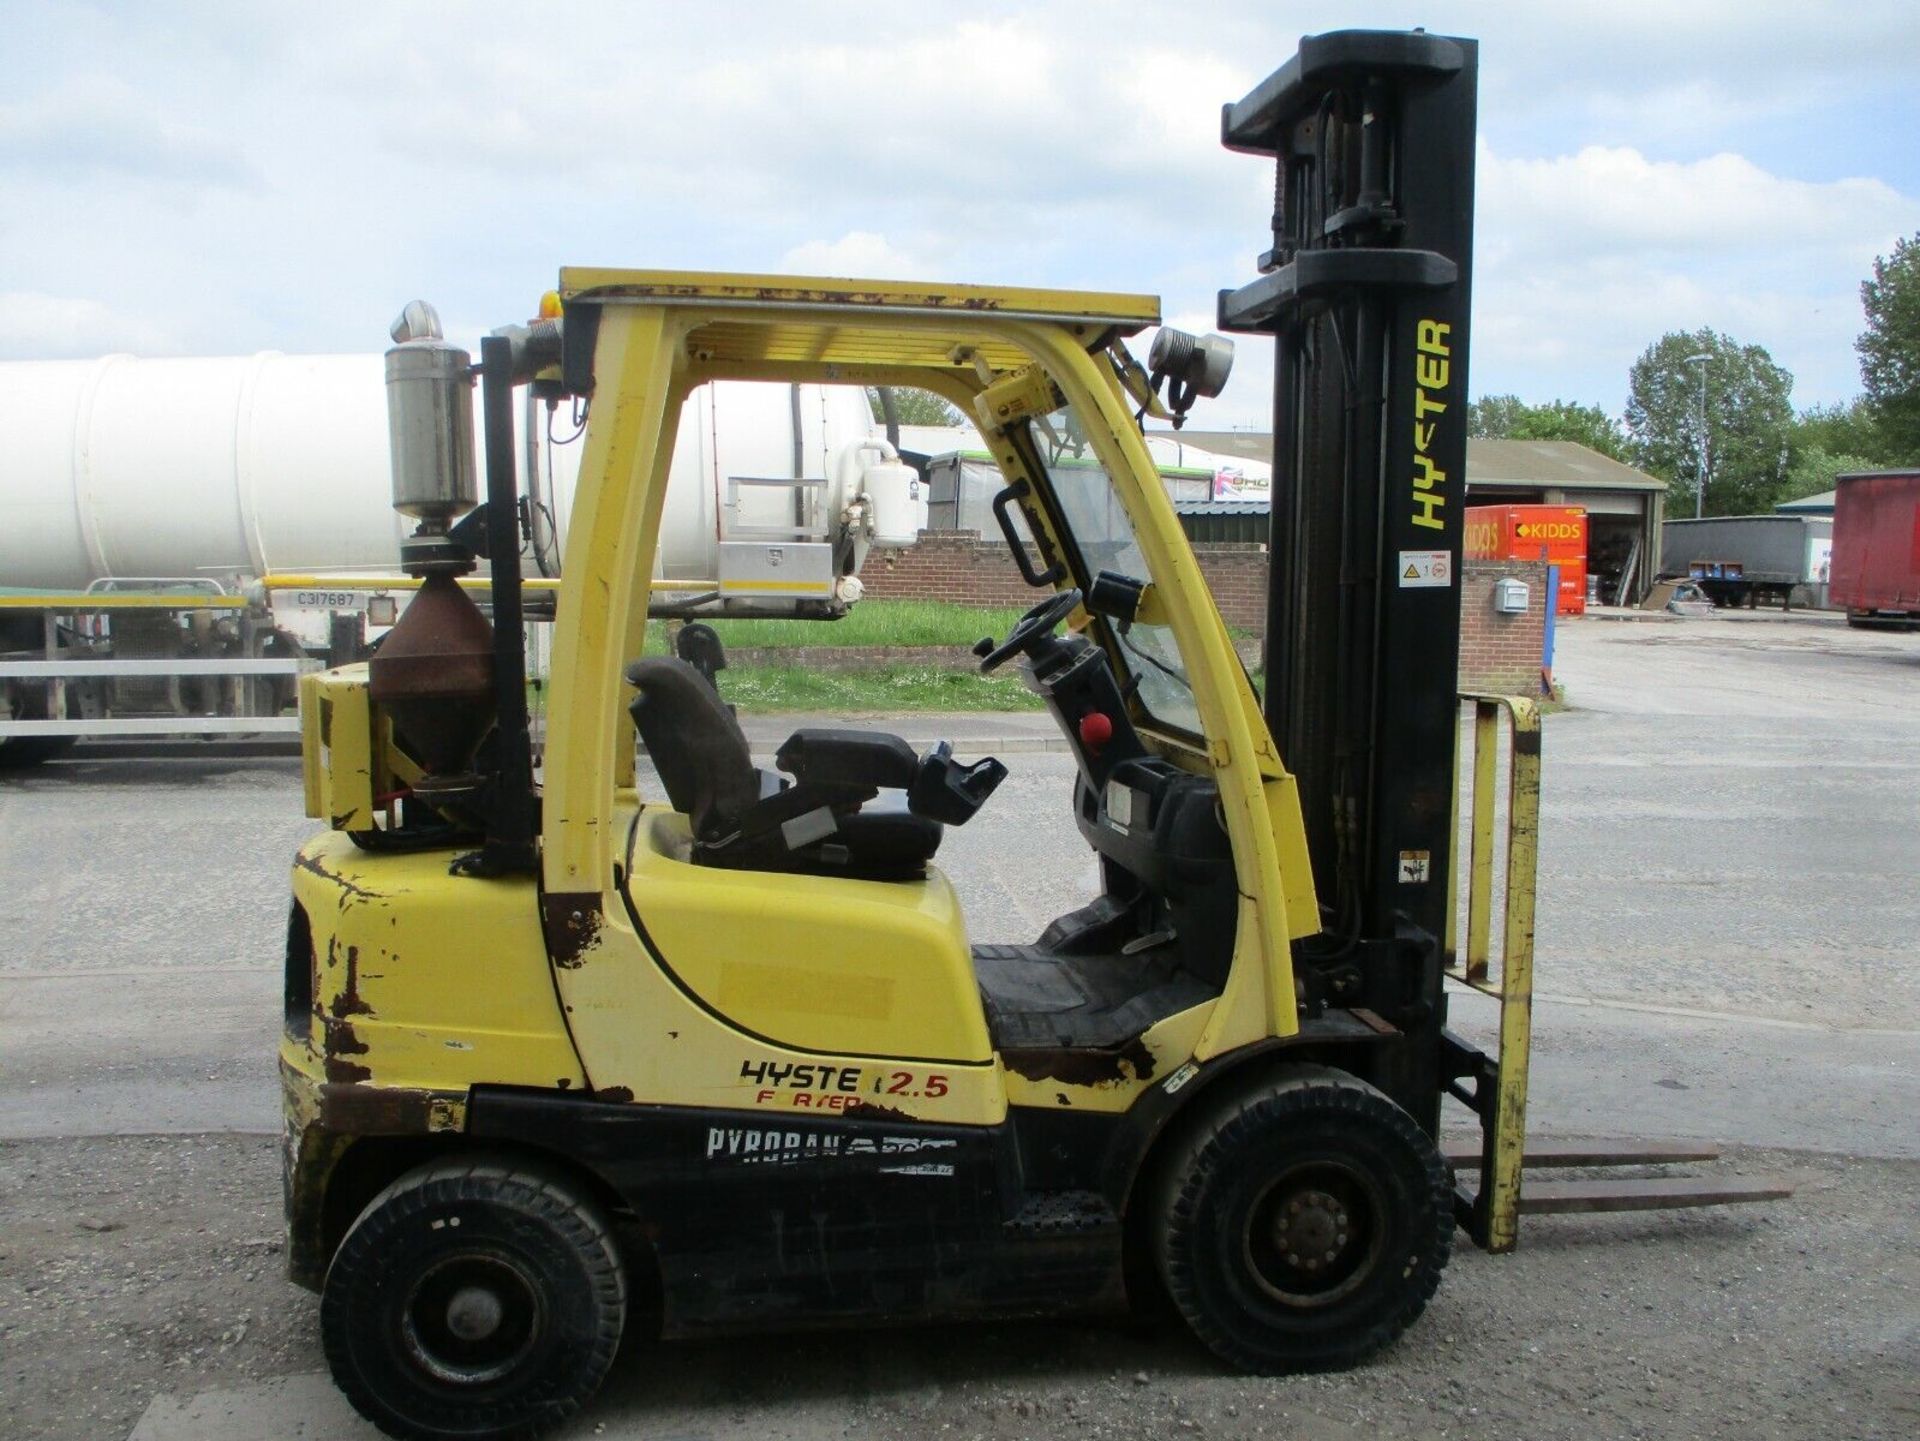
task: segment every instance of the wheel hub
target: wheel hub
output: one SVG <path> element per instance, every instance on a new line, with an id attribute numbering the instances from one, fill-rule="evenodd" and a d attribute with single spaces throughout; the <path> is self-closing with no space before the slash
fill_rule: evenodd
<path id="1" fill-rule="evenodd" d="M 1245 1214 L 1242 1244 L 1251 1279 L 1273 1299 L 1289 1307 L 1316 1308 L 1334 1306 L 1366 1284 L 1382 1260 L 1385 1231 L 1380 1223 L 1385 1203 L 1376 1183 L 1360 1168 L 1338 1156 L 1305 1160 L 1282 1169 L 1260 1191 Z"/>
<path id="2" fill-rule="evenodd" d="M 1351 1219 L 1347 1210 L 1337 1198 L 1325 1191 L 1310 1189 L 1294 1194 L 1277 1212 L 1274 1219 L 1274 1239 L 1277 1250 L 1284 1256 L 1288 1265 L 1312 1272 L 1335 1263 L 1350 1241 Z"/>
<path id="3" fill-rule="evenodd" d="M 446 1320 L 449 1331 L 464 1341 L 480 1341 L 494 1334 L 503 1320 L 505 1308 L 501 1299 L 492 1289 L 470 1285 L 457 1290 L 447 1304 Z"/>
<path id="4" fill-rule="evenodd" d="M 453 1253 L 427 1268 L 414 1281 L 402 1299 L 399 1312 L 400 1340 L 407 1355 L 422 1372 L 443 1383 L 464 1386 L 489 1384 L 509 1375 L 532 1350 L 545 1327 L 545 1307 L 537 1287 L 517 1260 L 499 1251 L 478 1250 Z"/>

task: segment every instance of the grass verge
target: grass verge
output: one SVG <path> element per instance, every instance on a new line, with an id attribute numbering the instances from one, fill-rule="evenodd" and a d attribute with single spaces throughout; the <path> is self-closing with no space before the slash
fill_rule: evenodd
<path id="1" fill-rule="evenodd" d="M 845 671 L 771 665 L 731 668 L 719 673 L 719 687 L 724 698 L 747 712 L 803 711 L 837 715 L 865 713 L 1027 711 L 1041 709 L 1041 702 L 1011 673 L 989 677 L 973 671 L 912 664 L 889 664 Z"/>
<path id="2" fill-rule="evenodd" d="M 955 647 L 963 650 L 985 635 L 1003 636 L 1023 612 L 1015 608 L 978 608 L 931 601 L 868 601 L 861 602 L 846 616 L 836 621 L 798 620 L 722 620 L 711 622 L 726 648 L 873 647 Z M 671 653 L 667 622 L 650 622 L 648 648 L 650 653 Z"/>

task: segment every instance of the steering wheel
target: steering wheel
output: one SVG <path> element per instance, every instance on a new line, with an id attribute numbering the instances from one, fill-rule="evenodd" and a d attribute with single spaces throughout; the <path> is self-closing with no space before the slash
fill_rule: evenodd
<path id="1" fill-rule="evenodd" d="M 1017 655 L 1029 652 L 1048 636 L 1082 603 L 1082 592 L 1077 588 L 1069 587 L 1031 608 L 1015 624 L 1004 641 L 994 647 L 989 637 L 974 648 L 980 656 L 979 671 L 983 674 L 991 673 Z"/>

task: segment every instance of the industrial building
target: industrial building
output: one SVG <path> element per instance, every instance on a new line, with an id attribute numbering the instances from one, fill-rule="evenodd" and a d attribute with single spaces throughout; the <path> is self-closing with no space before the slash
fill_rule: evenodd
<path id="1" fill-rule="evenodd" d="M 1466 490 L 1468 505 L 1504 504 L 1578 506 L 1589 515 L 1588 573 L 1599 579 L 1601 601 L 1611 604 L 1638 604 L 1659 572 L 1661 531 L 1668 484 L 1575 442 L 1489 439 L 1468 440 Z M 1271 457 L 1272 436 L 1267 432 L 1243 431 L 1206 432 L 1182 431 L 1180 440 L 1199 451 L 1263 462 Z M 1208 517 L 1203 524 L 1244 523 L 1243 516 Z"/>

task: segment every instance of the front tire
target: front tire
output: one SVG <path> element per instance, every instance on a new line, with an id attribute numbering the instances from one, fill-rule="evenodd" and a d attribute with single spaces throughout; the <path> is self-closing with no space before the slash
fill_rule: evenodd
<path id="1" fill-rule="evenodd" d="M 1379 1091 L 1349 1074 L 1318 1066 L 1300 1066 L 1212 1108 L 1174 1149 L 1162 1174 L 1155 1228 L 1158 1267 L 1168 1295 L 1198 1339 L 1226 1361 L 1249 1372 L 1273 1374 L 1344 1369 L 1382 1350 L 1416 1319 L 1434 1292 L 1450 1253 L 1453 1226 L 1450 1177 L 1434 1144 L 1409 1115 Z"/>
<path id="2" fill-rule="evenodd" d="M 573 1415 L 598 1389 L 618 1347 L 626 1312 L 625 1277 L 615 1241 L 599 1209 L 548 1172 L 511 1161 L 472 1158 L 430 1163 L 404 1175 L 369 1203 L 343 1241 L 325 1278 L 321 1309 L 322 1338 L 333 1378 L 358 1411 L 391 1436 L 431 1441 L 534 1437 Z"/>

